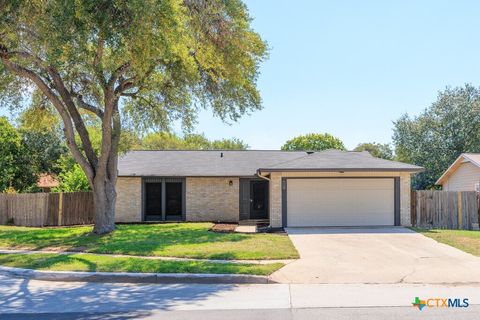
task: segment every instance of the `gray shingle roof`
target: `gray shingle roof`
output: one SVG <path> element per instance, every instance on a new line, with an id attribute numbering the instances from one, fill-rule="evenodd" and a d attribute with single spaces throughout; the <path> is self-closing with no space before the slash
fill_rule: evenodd
<path id="1" fill-rule="evenodd" d="M 359 170 L 378 171 L 382 170 L 389 171 L 409 171 L 413 172 L 422 170 L 422 168 L 414 165 L 380 159 L 373 157 L 367 152 L 349 152 L 334 150 L 330 150 L 308 154 L 303 151 L 248 150 L 244 151 L 131 151 L 120 157 L 118 166 L 119 176 L 246 176 L 254 176 L 259 168 L 263 171 L 300 170 L 319 170 L 324 171 L 341 170 L 350 171 Z"/>
<path id="2" fill-rule="evenodd" d="M 423 171 L 422 167 L 400 162 L 387 160 L 374 157 L 369 152 L 342 151 L 337 150 L 327 150 L 325 151 L 312 153 L 283 163 L 278 163 L 273 166 L 261 167 L 259 171 L 339 171 L 337 170 L 346 171 L 407 171 L 414 172 Z"/>
<path id="3" fill-rule="evenodd" d="M 120 176 L 254 176 L 258 168 L 272 166 L 276 164 L 304 156 L 306 152 L 266 151 L 249 150 L 247 151 L 175 151 L 132 151 L 127 153 L 119 159 L 119 164 L 118 168 Z"/>

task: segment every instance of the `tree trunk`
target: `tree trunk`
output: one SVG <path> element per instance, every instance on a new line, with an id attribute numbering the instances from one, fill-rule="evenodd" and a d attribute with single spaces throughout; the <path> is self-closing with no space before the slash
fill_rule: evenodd
<path id="1" fill-rule="evenodd" d="M 96 234 L 103 234 L 111 232 L 115 229 L 115 210 L 116 196 L 115 183 L 108 179 L 101 179 L 100 181 L 96 181 L 100 179 L 95 179 L 93 186 L 94 208 L 94 221 L 95 223 L 93 231 Z"/>

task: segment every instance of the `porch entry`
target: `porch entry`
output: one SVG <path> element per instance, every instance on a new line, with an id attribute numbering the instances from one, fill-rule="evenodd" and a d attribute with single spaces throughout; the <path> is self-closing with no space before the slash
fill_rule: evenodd
<path id="1" fill-rule="evenodd" d="M 263 179 L 240 179 L 240 220 L 259 219 L 268 219 L 269 203 L 269 182 Z"/>
<path id="2" fill-rule="evenodd" d="M 185 220 L 185 180 L 181 178 L 144 178 L 143 185 L 143 221 L 180 221 Z"/>

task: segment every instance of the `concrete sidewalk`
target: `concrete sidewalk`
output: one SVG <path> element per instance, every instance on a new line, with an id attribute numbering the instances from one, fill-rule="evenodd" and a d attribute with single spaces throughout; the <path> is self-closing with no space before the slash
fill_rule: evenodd
<path id="1" fill-rule="evenodd" d="M 303 308 L 331 308 L 340 307 L 345 308 L 388 307 L 408 307 L 417 312 L 411 304 L 415 297 L 425 298 L 436 297 L 468 298 L 471 306 L 480 304 L 480 286 L 453 286 L 398 284 L 367 285 L 361 284 L 331 284 L 327 285 L 313 284 L 308 285 L 304 284 L 293 285 L 283 284 L 224 285 L 180 284 L 161 285 L 129 284 L 48 282 L 24 279 L 14 279 L 0 276 L 0 313 L 29 313 L 106 312 L 206 310 L 282 309 Z"/>

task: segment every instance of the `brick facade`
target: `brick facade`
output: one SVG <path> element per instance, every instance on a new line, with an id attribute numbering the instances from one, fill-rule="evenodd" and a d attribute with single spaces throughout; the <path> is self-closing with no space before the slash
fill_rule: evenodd
<path id="1" fill-rule="evenodd" d="M 236 222 L 239 220 L 239 177 L 186 177 L 186 221 L 207 221 Z M 231 180 L 232 185 L 229 184 Z"/>
<path id="2" fill-rule="evenodd" d="M 116 188 L 117 193 L 116 208 L 116 222 L 138 222 L 142 221 L 142 179 L 139 177 L 119 177 L 117 181 Z"/>
<path id="3" fill-rule="evenodd" d="M 186 177 L 186 221 L 208 221 L 237 222 L 239 218 L 239 177 Z M 142 222 L 142 179 L 138 177 L 119 177 L 117 183 L 116 222 Z M 269 196 L 270 220 L 272 227 L 282 227 L 282 177 L 304 176 L 313 177 L 329 177 L 346 176 L 346 174 L 339 175 L 338 173 L 300 172 L 296 173 L 280 172 L 272 172 L 270 178 Z M 402 226 L 411 226 L 410 209 L 410 173 L 394 172 L 358 172 L 356 173 L 348 173 L 348 176 L 356 177 L 369 176 L 400 176 L 400 221 Z M 231 180 L 233 185 L 228 185 Z"/>
<path id="4" fill-rule="evenodd" d="M 410 173 L 401 173 L 400 176 L 400 224 L 403 226 L 411 226 L 411 177 Z"/>

